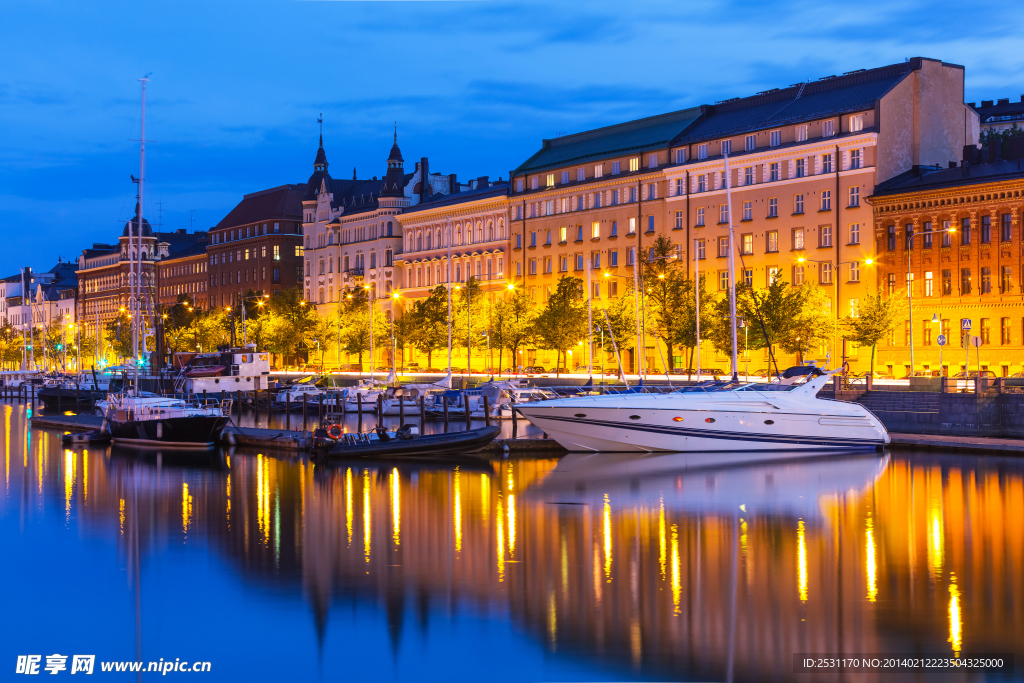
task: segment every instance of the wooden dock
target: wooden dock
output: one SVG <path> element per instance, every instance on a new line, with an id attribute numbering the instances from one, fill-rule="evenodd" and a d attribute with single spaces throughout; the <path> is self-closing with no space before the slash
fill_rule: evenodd
<path id="1" fill-rule="evenodd" d="M 80 433 L 100 428 L 103 418 L 92 415 L 57 415 L 47 416 L 35 415 L 30 420 L 31 428 L 54 429 L 72 433 Z"/>

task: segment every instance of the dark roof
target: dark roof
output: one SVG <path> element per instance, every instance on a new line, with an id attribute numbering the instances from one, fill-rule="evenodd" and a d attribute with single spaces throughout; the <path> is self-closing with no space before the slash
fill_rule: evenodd
<path id="1" fill-rule="evenodd" d="M 129 237 L 129 226 L 132 230 L 131 237 L 140 237 L 139 226 L 139 219 L 140 207 L 137 202 L 134 217 L 127 221 L 123 230 L 122 237 Z M 143 217 L 142 222 L 142 226 L 141 237 L 151 237 L 153 232 L 149 221 Z"/>
<path id="2" fill-rule="evenodd" d="M 945 188 L 994 182 L 1003 180 L 1024 179 L 1024 160 L 999 161 L 974 165 L 940 169 L 932 167 L 917 167 L 876 185 L 872 196 L 882 196 L 912 192 L 919 192 Z"/>
<path id="3" fill-rule="evenodd" d="M 701 107 L 696 107 L 583 132 L 542 141 L 542 148 L 521 164 L 512 173 L 519 174 L 534 172 L 555 167 L 580 163 L 589 160 L 665 147 L 701 115 Z"/>
<path id="4" fill-rule="evenodd" d="M 22 273 L 18 273 L 18 274 L 10 276 L 0 279 L 0 282 L 20 282 L 22 277 Z"/>
<path id="5" fill-rule="evenodd" d="M 1019 102 L 1010 102 L 1009 98 L 1001 99 L 994 103 L 992 100 L 982 101 L 981 106 L 975 106 L 973 102 L 969 104 L 978 113 L 981 123 L 993 123 L 1004 121 L 1024 120 L 1024 94 Z"/>
<path id="6" fill-rule="evenodd" d="M 77 262 L 67 262 L 61 261 L 45 272 L 54 274 L 53 284 L 77 286 Z"/>
<path id="7" fill-rule="evenodd" d="M 508 195 L 510 184 L 507 180 L 490 184 L 485 188 L 447 194 L 435 194 L 425 201 L 403 211 L 403 215 L 407 215 L 422 211 L 432 210 L 438 208 L 487 198 Z"/>
<path id="8" fill-rule="evenodd" d="M 920 66 L 920 57 L 906 62 L 795 85 L 755 95 L 704 107 L 705 115 L 675 140 L 673 144 L 686 144 L 720 138 L 732 135 L 873 108 L 876 102 L 909 73 Z"/>
<path id="9" fill-rule="evenodd" d="M 315 157 L 314 166 L 321 165 L 327 168 L 328 164 L 325 152 L 322 141 L 322 134 L 319 143 L 319 148 Z"/>
<path id="10" fill-rule="evenodd" d="M 180 258 L 205 253 L 208 242 L 208 233 L 204 231 L 197 231 L 193 233 L 187 233 L 182 231 L 171 233 L 157 233 L 159 241 L 170 243 L 168 259 Z"/>
<path id="11" fill-rule="evenodd" d="M 215 229 L 229 228 L 268 220 L 302 220 L 302 202 L 306 187 L 297 185 L 284 185 L 266 190 L 245 195 L 242 201 L 218 223 Z"/>

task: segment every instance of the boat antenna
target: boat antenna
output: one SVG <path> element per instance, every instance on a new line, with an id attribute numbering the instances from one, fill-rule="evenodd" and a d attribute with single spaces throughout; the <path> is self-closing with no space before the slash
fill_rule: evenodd
<path id="1" fill-rule="evenodd" d="M 142 263 L 141 257 L 143 217 L 145 144 L 145 92 L 150 73 L 140 79 L 141 87 L 140 173 L 138 185 L 139 206 L 135 220 L 137 220 L 137 247 L 134 254 L 131 250 L 132 238 L 132 230 L 129 231 L 129 255 L 130 261 L 137 261 L 138 268 L 135 273 L 134 281 L 131 285 L 132 297 L 132 305 L 129 309 L 133 311 L 132 327 L 132 343 L 133 381 L 135 395 L 138 395 L 139 387 L 138 359 L 139 343 L 139 323 L 141 316 L 141 309 L 140 300 L 141 290 L 140 283 L 141 279 Z"/>

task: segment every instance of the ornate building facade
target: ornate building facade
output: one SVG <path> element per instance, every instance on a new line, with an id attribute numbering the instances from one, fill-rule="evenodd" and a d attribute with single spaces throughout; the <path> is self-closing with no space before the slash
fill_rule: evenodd
<path id="1" fill-rule="evenodd" d="M 883 294 L 900 297 L 907 317 L 901 326 L 878 345 L 876 365 L 900 378 L 912 371 L 948 377 L 963 370 L 989 370 L 1002 377 L 1024 371 L 1024 245 L 1021 230 L 1024 207 L 1024 171 L 1021 158 L 973 165 L 968 162 L 946 168 L 918 167 L 879 185 L 869 200 L 873 213 L 873 228 L 878 265 L 877 287 Z M 969 336 L 981 337 L 982 346 L 968 354 L 962 343 L 962 319 L 971 321 Z M 866 359 L 871 349 L 860 349 L 860 358 Z M 939 335 L 944 335 L 948 345 L 938 346 Z M 911 342 L 915 361 L 911 367 Z"/>

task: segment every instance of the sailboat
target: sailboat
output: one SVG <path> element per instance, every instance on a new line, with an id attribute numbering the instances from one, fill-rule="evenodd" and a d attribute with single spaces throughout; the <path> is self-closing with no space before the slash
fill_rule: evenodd
<path id="1" fill-rule="evenodd" d="M 732 343 L 732 381 L 701 384 L 667 394 L 627 393 L 599 396 L 582 396 L 517 406 L 518 411 L 569 451 L 612 452 L 743 452 L 750 451 L 779 452 L 880 448 L 891 441 L 886 429 L 877 417 L 860 404 L 817 398 L 817 394 L 839 370 L 827 371 L 811 365 L 788 368 L 777 383 L 747 383 L 738 381 L 735 286 L 733 281 L 729 290 Z M 728 160 L 725 156 L 727 202 L 729 206 L 729 272 L 735 273 L 733 227 Z"/>
<path id="2" fill-rule="evenodd" d="M 131 385 L 122 393 L 108 395 L 101 432 L 108 433 L 114 443 L 142 446 L 168 446 L 178 448 L 211 448 L 218 442 L 229 420 L 231 400 L 201 402 L 197 400 L 189 401 L 177 398 L 146 395 L 139 391 L 139 373 L 137 359 L 133 364 Z M 143 312 L 141 304 L 142 290 L 142 275 L 143 189 L 145 154 L 145 89 L 148 79 L 142 78 L 142 120 L 140 148 L 140 175 L 138 179 L 138 203 L 135 217 L 127 223 L 130 295 L 129 300 L 132 323 L 133 360 L 138 358 L 140 328 Z"/>

